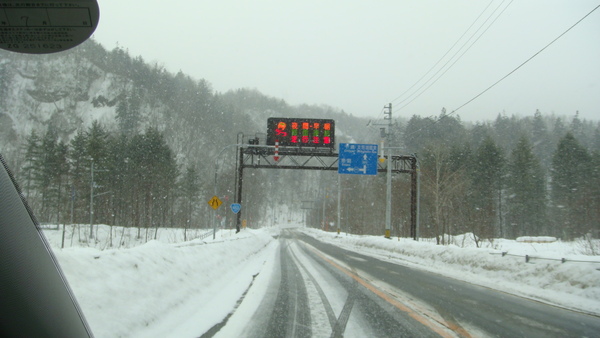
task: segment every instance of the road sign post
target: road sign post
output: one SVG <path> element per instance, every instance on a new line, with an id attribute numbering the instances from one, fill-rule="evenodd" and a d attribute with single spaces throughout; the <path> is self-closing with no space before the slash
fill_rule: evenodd
<path id="1" fill-rule="evenodd" d="M 222 202 L 215 194 L 207 203 L 212 207 L 214 211 L 213 220 L 213 240 L 215 239 L 216 235 L 216 223 L 217 209 L 221 206 Z M 215 192 L 216 194 L 216 170 L 215 172 Z"/>
<path id="2" fill-rule="evenodd" d="M 377 175 L 378 169 L 377 159 L 378 157 L 378 145 L 374 144 L 361 144 L 341 143 L 339 148 L 338 169 L 339 174 L 372 175 Z M 339 236 L 341 229 L 341 216 L 340 212 L 341 200 L 341 176 L 338 176 L 338 202 L 337 233 Z"/>

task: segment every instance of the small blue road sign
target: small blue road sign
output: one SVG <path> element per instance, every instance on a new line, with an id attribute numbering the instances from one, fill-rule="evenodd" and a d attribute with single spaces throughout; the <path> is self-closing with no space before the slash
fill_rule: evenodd
<path id="1" fill-rule="evenodd" d="M 339 148 L 338 169 L 339 174 L 373 175 L 377 175 L 377 168 L 378 146 L 377 144 L 363 144 L 341 143 Z"/>
<path id="2" fill-rule="evenodd" d="M 241 204 L 236 203 L 232 203 L 230 207 L 234 214 L 237 214 L 241 209 Z"/>

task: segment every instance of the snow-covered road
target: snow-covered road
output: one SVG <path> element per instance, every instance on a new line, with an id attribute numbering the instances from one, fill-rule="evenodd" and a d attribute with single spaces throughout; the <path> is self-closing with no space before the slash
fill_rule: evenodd
<path id="1" fill-rule="evenodd" d="M 141 245 L 131 236 L 122 236 L 121 248 L 110 248 L 106 241 L 109 237 L 105 231 L 108 227 L 101 226 L 95 244 L 66 242 L 71 246 L 60 250 L 61 231 L 45 230 L 46 234 L 96 337 L 166 337 L 200 336 L 226 319 L 228 323 L 219 334 L 223 336 L 240 335 L 265 300 L 277 297 L 271 282 L 280 270 L 278 236 L 279 228 L 247 229 L 238 234 L 228 230 L 221 230 L 215 239 L 183 241 L 182 236 L 173 229 L 162 229 L 155 240 Z M 595 263 L 548 261 L 534 260 L 527 264 L 519 257 L 502 256 L 496 253 L 508 250 L 516 254 L 562 256 L 571 259 L 598 261 L 600 257 L 583 255 L 577 252 L 579 244 L 551 243 L 542 245 L 504 240 L 498 240 L 494 248 L 476 248 L 451 246 L 437 246 L 431 243 L 406 240 L 389 240 L 371 236 L 337 235 L 312 229 L 303 229 L 304 233 L 349 249 L 395 261 L 403 265 L 416 266 L 460 279 L 591 313 L 600 314 L 600 266 Z M 331 280 L 318 283 L 327 295 L 335 316 L 339 315 L 348 297 Z M 320 300 L 309 298 L 313 334 L 319 336 L 318 332 L 331 332 L 327 311 L 313 305 Z M 293 261 L 308 268 L 302 275 L 307 288 L 314 288 L 306 271 L 315 276 L 321 275 L 296 245 L 289 245 Z M 311 297 L 318 297 L 316 290 L 307 290 Z"/>

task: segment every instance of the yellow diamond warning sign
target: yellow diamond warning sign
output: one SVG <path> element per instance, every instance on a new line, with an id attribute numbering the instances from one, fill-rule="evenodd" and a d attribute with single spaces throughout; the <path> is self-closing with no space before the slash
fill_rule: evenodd
<path id="1" fill-rule="evenodd" d="M 213 196 L 208 202 L 209 205 L 215 210 L 217 210 L 220 206 L 222 203 L 222 202 L 217 196 Z"/>

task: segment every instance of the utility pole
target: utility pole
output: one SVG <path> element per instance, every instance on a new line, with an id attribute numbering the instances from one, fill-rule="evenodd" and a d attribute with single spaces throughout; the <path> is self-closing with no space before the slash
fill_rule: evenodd
<path id="1" fill-rule="evenodd" d="M 92 160 L 91 167 L 91 173 L 90 194 L 90 239 L 93 239 L 93 232 L 94 212 L 94 208 L 93 210 L 94 204 L 94 163 Z"/>
<path id="2" fill-rule="evenodd" d="M 387 177 L 386 204 L 386 213 L 385 234 L 385 238 L 391 238 L 391 220 L 392 186 L 392 141 L 393 137 L 392 130 L 392 103 L 390 103 L 384 107 L 384 119 L 388 123 L 373 123 L 373 125 L 387 126 L 380 129 L 381 139 L 382 137 L 381 156 L 380 161 L 382 162 L 386 161 L 385 156 L 387 152 L 387 167 L 386 173 Z M 385 146 L 383 140 L 385 138 Z"/>
<path id="3" fill-rule="evenodd" d="M 384 106 L 387 110 L 385 113 L 384 120 L 388 120 L 388 127 L 386 135 L 387 137 L 386 147 L 388 148 L 387 169 L 387 176 L 386 205 L 386 215 L 385 234 L 385 238 L 391 238 L 391 220 L 392 178 L 392 152 L 391 148 L 392 134 L 392 103 L 389 103 L 388 106 Z"/>
<path id="4" fill-rule="evenodd" d="M 340 227 L 341 219 L 341 192 L 342 188 L 341 183 L 341 176 L 342 175 L 338 174 L 338 178 L 337 205 L 337 234 L 340 235 L 340 231 L 341 231 Z"/>

